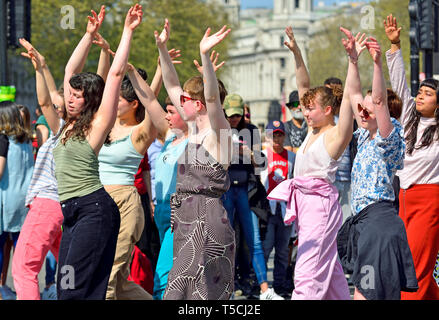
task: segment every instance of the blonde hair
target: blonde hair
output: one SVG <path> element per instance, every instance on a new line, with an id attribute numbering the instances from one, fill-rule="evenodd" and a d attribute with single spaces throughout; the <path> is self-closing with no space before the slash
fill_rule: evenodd
<path id="1" fill-rule="evenodd" d="M 203 77 L 201 76 L 194 76 L 186 81 L 183 86 L 183 90 L 188 93 L 192 98 L 200 100 L 204 105 L 206 105 L 204 93 L 204 86 Z M 220 103 L 223 104 L 224 100 L 227 95 L 227 90 L 225 87 L 224 83 L 219 79 L 217 79 L 220 98 Z"/>

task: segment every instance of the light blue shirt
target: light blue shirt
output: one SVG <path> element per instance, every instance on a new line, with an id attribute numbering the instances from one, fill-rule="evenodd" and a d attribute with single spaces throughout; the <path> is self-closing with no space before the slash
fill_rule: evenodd
<path id="1" fill-rule="evenodd" d="M 7 152 L 6 164 L 3 175 L 0 181 L 0 234 L 4 232 L 19 232 L 23 224 L 28 211 L 25 205 L 25 200 L 28 187 L 30 183 L 33 171 L 34 163 L 32 148 L 31 143 L 17 143 L 13 137 L 8 137 L 9 141 L 8 154 Z"/>
<path id="2" fill-rule="evenodd" d="M 393 118 L 390 118 L 394 127 L 388 138 L 382 138 L 378 130 L 376 137 L 372 140 L 369 139 L 369 131 L 362 128 L 360 128 L 354 133 L 354 137 L 358 139 L 358 150 L 353 165 L 351 177 L 352 195 L 352 213 L 357 214 L 366 207 L 371 204 L 384 200 L 391 201 L 395 200 L 394 190 L 392 184 L 395 172 L 403 168 L 403 164 L 405 149 L 405 144 L 403 134 L 403 129 L 400 123 Z"/>
<path id="3" fill-rule="evenodd" d="M 99 174 L 102 185 L 134 185 L 134 176 L 138 170 L 141 161 L 145 156 L 139 153 L 138 153 L 133 144 L 131 139 L 132 131 L 129 135 L 121 139 L 114 141 L 109 144 L 104 144 L 101 149 L 98 156 L 99 164 Z"/>

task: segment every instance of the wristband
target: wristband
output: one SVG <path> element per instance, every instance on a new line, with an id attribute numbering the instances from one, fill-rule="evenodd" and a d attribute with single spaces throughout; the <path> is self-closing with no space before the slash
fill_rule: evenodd
<path id="1" fill-rule="evenodd" d="M 391 40 L 391 44 L 399 44 L 400 42 L 400 40 L 396 41 L 398 42 L 392 42 Z"/>

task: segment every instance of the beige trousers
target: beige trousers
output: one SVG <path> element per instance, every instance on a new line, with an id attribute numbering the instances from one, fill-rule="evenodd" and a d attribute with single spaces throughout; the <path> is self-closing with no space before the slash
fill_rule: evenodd
<path id="1" fill-rule="evenodd" d="M 121 219 L 114 262 L 110 276 L 106 296 L 106 300 L 152 300 L 152 296 L 140 286 L 132 281 L 127 280 L 130 273 L 130 266 L 132 258 L 132 254 L 135 245 L 140 239 L 144 226 L 144 214 L 140 197 L 135 186 L 122 186 L 108 192 L 116 203 L 120 211 Z"/>

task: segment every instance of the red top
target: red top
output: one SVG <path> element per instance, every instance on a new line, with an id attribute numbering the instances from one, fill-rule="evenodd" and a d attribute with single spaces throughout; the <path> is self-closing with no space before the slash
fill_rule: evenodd
<path id="1" fill-rule="evenodd" d="M 268 186 L 267 195 L 281 182 L 288 179 L 288 152 L 286 149 L 280 154 L 274 152 L 269 148 L 267 148 L 268 166 Z"/>
<path id="2" fill-rule="evenodd" d="M 145 182 L 143 178 L 143 171 L 149 171 L 150 169 L 148 158 L 148 153 L 146 152 L 144 157 L 141 161 L 137 173 L 133 176 L 135 176 L 134 184 L 136 187 L 140 195 L 147 193 L 147 188 Z"/>

